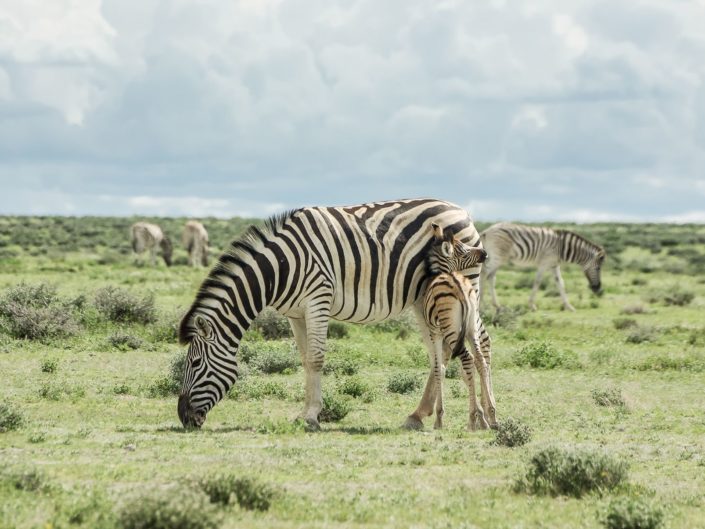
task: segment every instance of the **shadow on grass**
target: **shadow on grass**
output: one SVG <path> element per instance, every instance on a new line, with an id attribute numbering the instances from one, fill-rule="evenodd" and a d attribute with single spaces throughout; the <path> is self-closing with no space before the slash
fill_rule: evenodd
<path id="1" fill-rule="evenodd" d="M 298 430 L 292 422 L 291 430 L 287 432 L 275 431 L 269 431 L 267 425 L 246 425 L 205 427 L 201 429 L 192 428 L 187 429 L 179 425 L 163 426 L 140 428 L 121 428 L 119 431 L 123 433 L 145 433 L 152 432 L 185 434 L 202 432 L 208 434 L 224 434 L 238 432 L 261 434 L 284 433 L 316 434 L 337 433 L 343 433 L 351 435 L 385 435 L 406 433 L 407 431 L 400 427 L 364 426 L 342 426 L 332 425 L 324 423 L 324 427 L 320 431 L 314 432 L 308 432 L 302 429 Z M 288 429 L 286 423 L 281 425 L 283 430 Z"/>

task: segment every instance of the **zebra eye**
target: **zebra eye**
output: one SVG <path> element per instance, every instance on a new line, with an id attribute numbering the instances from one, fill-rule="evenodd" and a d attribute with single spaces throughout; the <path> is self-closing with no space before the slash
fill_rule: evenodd
<path id="1" fill-rule="evenodd" d="M 198 358 L 194 358 L 191 363 L 193 368 L 198 368 L 200 365 L 202 361 L 201 357 L 196 357 Z"/>

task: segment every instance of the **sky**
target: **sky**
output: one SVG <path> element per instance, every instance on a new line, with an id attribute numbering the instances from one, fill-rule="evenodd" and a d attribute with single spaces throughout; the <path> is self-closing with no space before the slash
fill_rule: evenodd
<path id="1" fill-rule="evenodd" d="M 305 205 L 342 205 L 396 198 L 439 197 L 467 207 L 476 220 L 524 220 L 705 222 L 705 0 L 610 0 L 606 1 L 562 0 L 239 0 L 0 0 L 0 214 L 123 215 L 258 217 Z"/>

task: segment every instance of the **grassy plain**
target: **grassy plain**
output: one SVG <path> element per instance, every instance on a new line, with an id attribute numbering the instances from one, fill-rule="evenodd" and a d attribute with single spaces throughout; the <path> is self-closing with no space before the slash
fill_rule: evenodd
<path id="1" fill-rule="evenodd" d="M 332 340 L 328 360 L 352 359 L 368 389 L 366 398 L 351 399 L 352 411 L 339 422 L 324 423 L 322 433 L 308 433 L 293 421 L 303 400 L 303 372 L 263 375 L 251 371 L 242 384 L 277 383 L 275 395 L 233 395 L 215 407 L 201 431 L 183 431 L 176 415 L 176 396 L 160 396 L 154 385 L 168 374 L 172 360 L 181 349 L 168 330 L 191 301 L 206 271 L 179 266 L 135 267 L 124 235 L 131 219 L 101 219 L 97 228 L 84 219 L 0 218 L 0 292 L 21 282 L 54 284 L 67 299 L 85 295 L 80 330 L 75 335 L 39 341 L 15 338 L 0 324 L 0 402 L 23 416 L 21 427 L 0 433 L 0 528 L 69 527 L 116 527 L 116 514 L 134 497 L 171 487 L 193 488 L 193 480 L 219 471 L 254 478 L 280 491 L 266 513 L 233 506 L 221 507 L 222 527 L 283 528 L 345 527 L 516 528 L 597 528 L 610 499 L 615 495 L 641 496 L 664 506 L 667 528 L 705 528 L 705 226 L 593 225 L 576 228 L 607 247 L 609 255 L 603 276 L 604 297 L 592 297 L 579 269 L 564 267 L 564 279 L 576 313 L 562 312 L 555 288 L 549 280 L 538 298 L 539 311 L 525 312 L 532 272 L 518 267 L 499 271 L 498 296 L 511 310 L 499 315 L 486 313 L 493 339 L 493 374 L 499 419 L 513 417 L 532 427 L 531 442 L 515 449 L 494 445 L 494 432 L 466 432 L 467 399 L 459 379 L 447 381 L 446 429 L 406 432 L 399 427 L 418 402 L 420 390 L 400 395 L 387 390 L 389 379 L 407 372 L 424 379 L 428 365 L 416 330 L 399 338 L 404 323 L 379 328 L 348 326 L 348 337 Z M 614 492 L 575 498 L 526 495 L 511 490 L 533 453 L 547 446 L 596 449 L 629 463 L 629 484 Z M 160 318 L 153 324 L 117 324 L 98 316 L 91 304 L 96 291 L 107 284 L 153 295 Z M 543 346 L 571 360 L 553 369 L 520 366 L 522 354 Z M 247 224 L 243 220 L 218 225 L 213 246 L 221 248 Z M 599 406 L 592 392 L 613 389 L 622 394 L 625 406 Z M 17 487 L 7 474 L 38 471 L 39 487 Z M 119 347 L 110 341 L 117 332 L 135 337 L 137 348 Z M 347 377 L 329 373 L 324 386 L 333 392 Z M 245 338 L 254 349 L 269 347 L 255 331 Z M 179 218 L 168 221 L 177 240 Z M 185 263 L 184 250 L 178 250 L 176 263 Z"/>

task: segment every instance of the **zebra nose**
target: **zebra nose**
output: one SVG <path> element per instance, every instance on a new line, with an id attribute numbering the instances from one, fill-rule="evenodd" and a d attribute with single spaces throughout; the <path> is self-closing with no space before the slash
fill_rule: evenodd
<path id="1" fill-rule="evenodd" d="M 181 394 L 179 397 L 177 409 L 179 417 L 184 427 L 187 428 L 195 426 L 199 426 L 196 421 L 192 410 L 191 409 L 189 396 L 185 394 Z"/>

